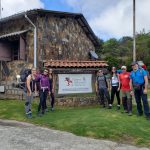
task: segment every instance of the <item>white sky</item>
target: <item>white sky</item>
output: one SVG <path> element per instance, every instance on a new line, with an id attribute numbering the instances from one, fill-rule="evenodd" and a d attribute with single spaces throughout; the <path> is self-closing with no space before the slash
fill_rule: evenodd
<path id="1" fill-rule="evenodd" d="M 132 36 L 133 32 L 133 4 L 133 0 L 66 0 L 67 4 L 73 7 L 74 11 L 79 11 L 83 13 L 87 19 L 90 25 L 96 34 L 100 37 L 104 39 L 107 39 L 112 37 L 119 38 L 123 36 Z M 136 32 L 141 32 L 144 28 L 146 32 L 150 32 L 150 0 L 136 0 Z"/>
<path id="2" fill-rule="evenodd" d="M 2 10 L 3 8 L 2 13 L 2 17 L 8 16 L 13 14 L 27 10 L 28 10 L 36 8 L 44 8 L 44 4 L 39 0 L 1 0 Z"/>

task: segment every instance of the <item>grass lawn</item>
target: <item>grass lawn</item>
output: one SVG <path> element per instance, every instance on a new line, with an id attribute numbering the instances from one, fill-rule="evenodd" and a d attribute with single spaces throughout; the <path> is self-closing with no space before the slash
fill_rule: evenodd
<path id="1" fill-rule="evenodd" d="M 46 113 L 43 117 L 37 117 L 36 115 L 37 105 L 37 101 L 34 101 L 33 106 L 33 114 L 35 117 L 31 119 L 27 119 L 24 114 L 24 101 L 10 100 L 0 100 L 0 118 L 3 119 L 11 119 L 15 120 L 28 122 L 42 126 L 45 126 L 51 128 L 70 132 L 80 136 L 84 136 L 91 137 L 99 139 L 106 139 L 114 141 L 118 141 L 123 143 L 127 143 L 139 146 L 150 147 L 150 121 L 147 121 L 143 116 L 138 118 L 135 114 L 136 114 L 135 108 L 134 106 L 134 115 L 132 116 L 127 116 L 127 114 L 122 114 L 122 110 L 118 111 L 117 112 L 115 107 L 111 110 L 109 110 L 105 108 L 100 108 L 99 106 L 91 107 L 68 108 L 64 107 L 63 108 L 57 107 L 56 108 L 54 112 L 50 112 Z"/>

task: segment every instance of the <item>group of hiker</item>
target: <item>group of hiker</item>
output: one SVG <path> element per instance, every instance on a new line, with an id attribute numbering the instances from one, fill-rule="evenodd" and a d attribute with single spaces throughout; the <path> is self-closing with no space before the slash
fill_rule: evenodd
<path id="1" fill-rule="evenodd" d="M 46 102 L 47 96 L 50 95 L 51 101 L 51 106 L 50 110 L 53 111 L 54 109 L 54 79 L 52 71 L 52 69 L 44 69 L 44 72 L 42 73 L 38 73 L 35 67 L 31 69 L 31 74 L 29 74 L 26 78 L 26 83 L 24 88 L 25 96 L 25 110 L 27 118 L 32 118 L 31 104 L 33 99 L 33 95 L 39 95 L 40 99 L 40 101 L 38 107 L 38 111 L 37 115 L 40 116 L 44 115 L 45 112 L 49 111 Z"/>
<path id="2" fill-rule="evenodd" d="M 120 110 L 121 101 L 120 98 L 120 92 L 121 90 L 122 104 L 124 111 L 124 113 L 128 113 L 129 116 L 132 116 L 132 99 L 134 95 L 137 107 L 137 114 L 138 116 L 142 116 L 144 110 L 144 113 L 147 119 L 150 120 L 150 113 L 147 95 L 148 89 L 148 74 L 145 67 L 140 66 L 137 62 L 132 62 L 131 64 L 132 70 L 131 72 L 127 72 L 127 68 L 126 66 L 122 66 L 120 71 L 118 72 L 116 67 L 112 67 L 111 74 L 110 78 L 108 79 L 104 74 L 103 69 L 99 69 L 97 73 L 96 82 L 96 93 L 99 95 L 100 103 L 103 107 L 107 107 L 107 105 L 110 110 L 113 106 L 114 100 L 116 94 L 117 104 L 117 110 Z M 54 109 L 54 96 L 55 82 L 54 77 L 52 69 L 44 69 L 44 73 L 38 73 L 36 69 L 32 68 L 30 73 L 26 78 L 25 86 L 24 90 L 26 99 L 25 102 L 25 109 L 26 115 L 28 118 L 32 118 L 31 103 L 33 99 L 33 95 L 39 95 L 40 99 L 40 101 L 37 110 L 37 115 L 40 116 L 44 115 L 44 113 L 48 111 L 48 107 L 46 101 L 49 94 L 50 96 L 49 101 L 51 98 L 51 106 L 50 110 L 53 111 Z M 143 108 L 142 106 L 143 103 Z"/>
<path id="3" fill-rule="evenodd" d="M 111 74 L 111 76 L 108 80 L 104 74 L 103 70 L 101 68 L 97 73 L 97 77 L 95 87 L 96 85 L 96 92 L 98 93 L 102 107 L 106 107 L 106 101 L 108 105 L 108 109 L 110 109 L 113 107 L 114 97 L 116 94 L 117 102 L 117 110 L 121 109 L 120 108 L 120 91 L 121 91 L 123 110 L 124 108 L 124 113 L 128 113 L 129 116 L 132 116 L 132 98 L 134 95 L 137 107 L 137 113 L 138 117 L 143 115 L 143 110 L 144 108 L 144 113 L 147 119 L 150 120 L 150 112 L 149 107 L 147 94 L 148 90 L 148 73 L 147 73 L 145 65 L 141 66 L 136 62 L 135 61 L 131 63 L 132 70 L 131 72 L 127 72 L 127 68 L 126 66 L 122 66 L 121 68 L 121 72 L 118 73 L 116 67 L 112 67 Z M 110 92 L 111 94 L 108 93 Z M 143 108 L 142 106 L 143 103 Z"/>

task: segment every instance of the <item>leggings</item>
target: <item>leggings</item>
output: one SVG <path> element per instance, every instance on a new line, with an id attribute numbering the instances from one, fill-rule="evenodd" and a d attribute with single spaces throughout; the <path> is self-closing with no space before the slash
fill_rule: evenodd
<path id="1" fill-rule="evenodd" d="M 118 91 L 118 86 L 112 86 L 111 91 L 111 104 L 113 104 L 115 95 L 116 95 L 117 99 L 118 105 L 120 105 L 120 91 Z"/>

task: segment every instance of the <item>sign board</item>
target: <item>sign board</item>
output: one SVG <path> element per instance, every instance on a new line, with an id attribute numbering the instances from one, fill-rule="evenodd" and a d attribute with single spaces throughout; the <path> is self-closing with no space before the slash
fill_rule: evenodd
<path id="1" fill-rule="evenodd" d="M 92 74 L 58 74 L 59 81 L 59 85 L 58 94 L 64 94 L 79 93 L 91 93 L 92 91 Z"/>
<path id="2" fill-rule="evenodd" d="M 5 92 L 4 87 L 5 86 L 0 86 L 0 92 Z"/>

